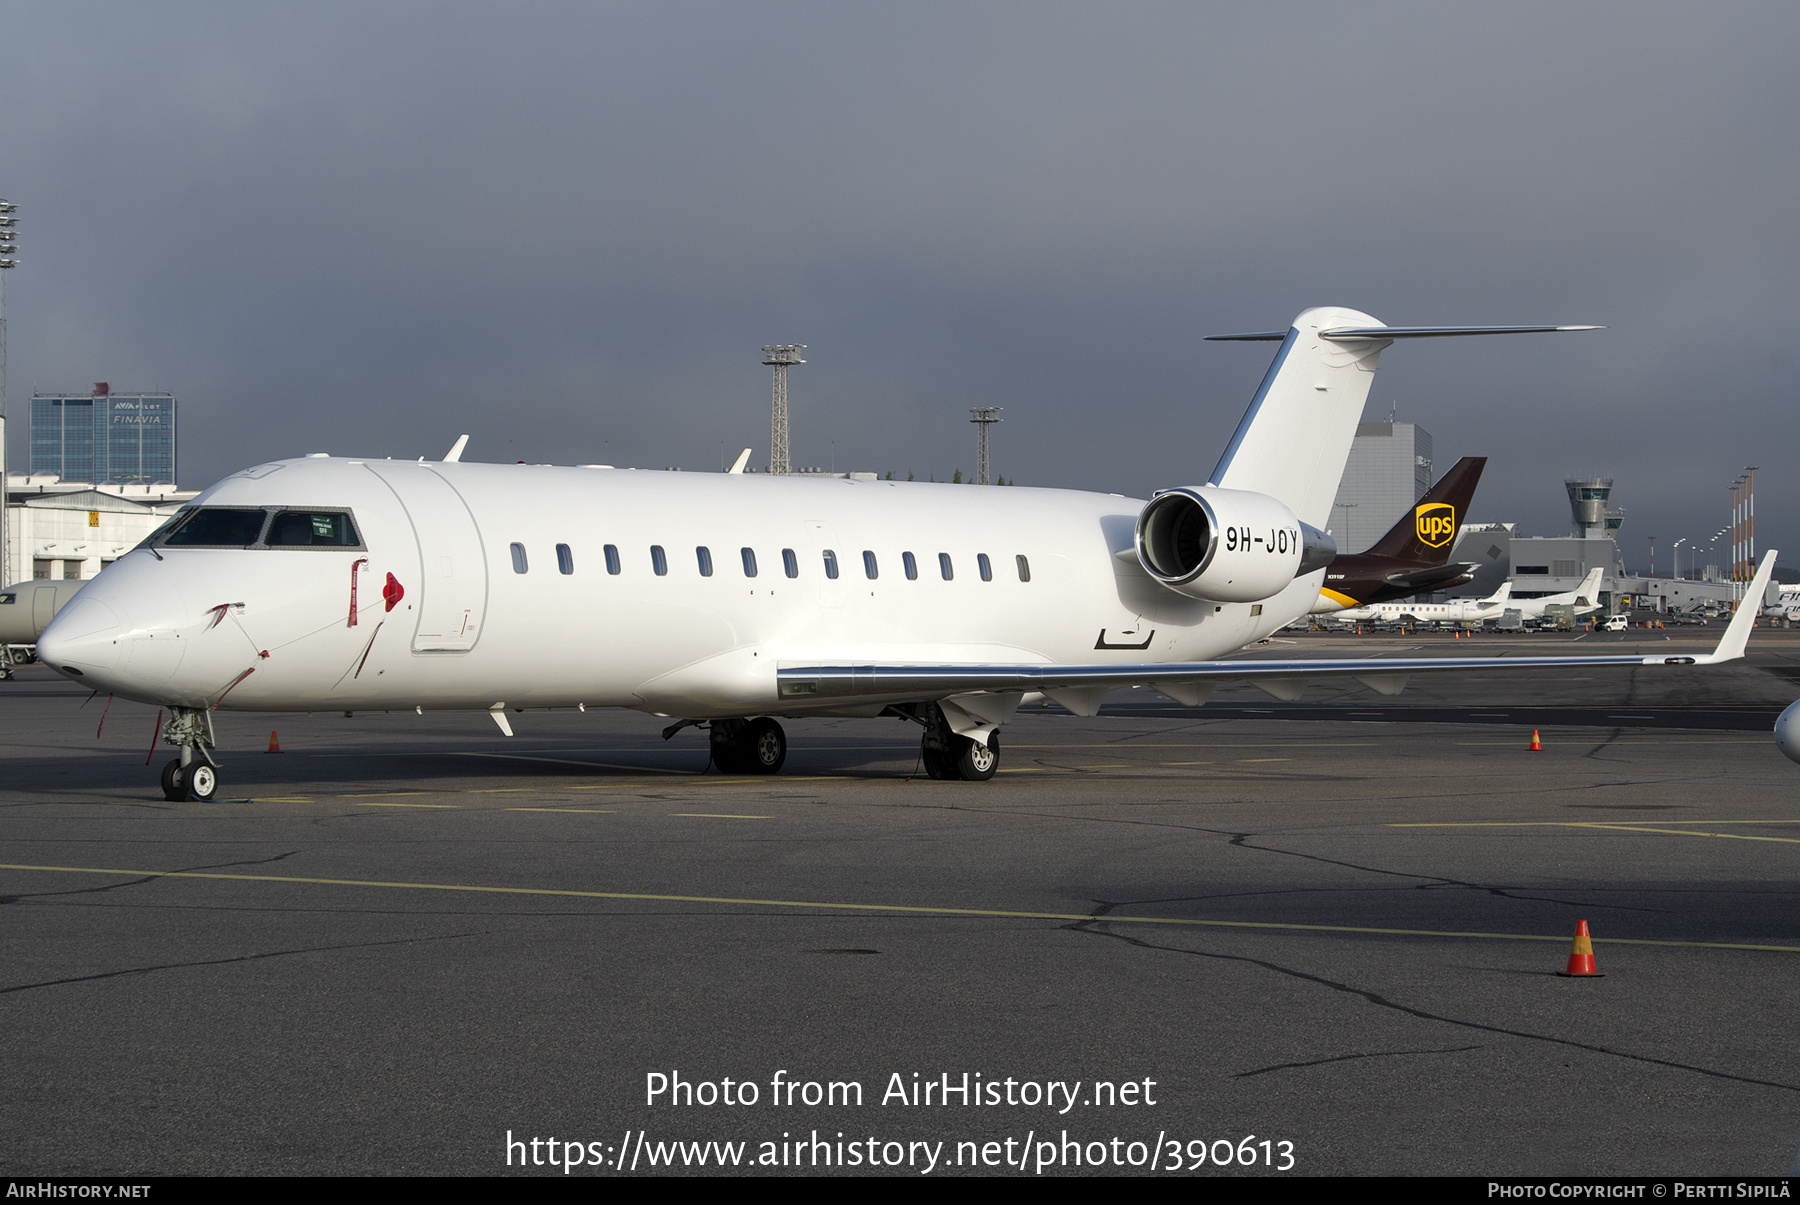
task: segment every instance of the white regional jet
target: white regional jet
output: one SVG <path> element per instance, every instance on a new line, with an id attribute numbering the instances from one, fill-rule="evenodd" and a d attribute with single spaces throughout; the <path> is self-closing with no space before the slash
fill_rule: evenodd
<path id="1" fill-rule="evenodd" d="M 1289 331 L 1227 338 L 1279 341 L 1279 352 L 1206 484 L 1163 491 L 1148 502 L 1079 491 L 458 462 L 463 440 L 441 464 L 316 456 L 258 465 L 217 483 L 87 585 L 39 638 L 39 658 L 81 685 L 171 709 L 163 737 L 181 750 L 161 776 L 168 797 L 210 800 L 219 786 L 210 713 L 223 710 L 484 709 L 509 733 L 507 709 L 618 705 L 708 727 L 720 770 L 774 773 L 786 756 L 779 716 L 895 716 L 921 724 L 925 764 L 935 778 L 987 779 L 996 771 L 999 729 L 1025 698 L 1046 696 L 1085 716 L 1115 687 L 1143 684 L 1197 706 L 1220 679 L 1248 680 L 1289 698 L 1309 679 L 1345 674 L 1390 694 L 1414 671 L 1555 665 L 1693 665 L 1741 657 L 1748 626 L 1733 625 L 1708 656 L 1298 661 L 1216 661 L 1310 611 L 1333 549 L 1325 524 L 1380 352 L 1396 339 L 1582 328 L 1390 328 L 1355 310 L 1322 307 L 1300 314 Z"/>
<path id="2" fill-rule="evenodd" d="M 1479 624 L 1487 620 L 1500 618 L 1506 610 L 1512 587 L 1511 581 L 1502 584 L 1494 594 L 1484 599 L 1458 599 L 1439 604 L 1424 603 L 1411 600 L 1377 604 L 1343 610 L 1331 616 L 1332 620 L 1355 623 L 1411 621 L 1415 623 L 1452 624 Z"/>

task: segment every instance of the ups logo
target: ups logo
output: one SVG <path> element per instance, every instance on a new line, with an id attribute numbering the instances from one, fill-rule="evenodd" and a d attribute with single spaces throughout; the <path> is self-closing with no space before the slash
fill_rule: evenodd
<path id="1" fill-rule="evenodd" d="M 1445 546 L 1456 534 L 1457 526 L 1454 508 L 1450 503 L 1422 504 L 1415 509 L 1415 529 L 1419 540 L 1429 547 L 1436 548 Z"/>

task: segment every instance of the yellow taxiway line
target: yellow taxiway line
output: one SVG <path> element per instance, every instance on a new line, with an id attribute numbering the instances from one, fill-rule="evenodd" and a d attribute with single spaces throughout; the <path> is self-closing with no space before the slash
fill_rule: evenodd
<path id="1" fill-rule="evenodd" d="M 1113 914 L 1101 915 L 933 906 L 812 901 L 453 884 L 179 871 L 0 864 L 0 870 L 121 876 L 136 878 L 168 878 L 585 899 L 696 904 L 987 918 L 1160 925 L 1255 930 L 1568 943 L 1570 936 L 1471 931 L 1444 931 L 1361 926 L 1157 917 Z M 1800 946 L 1648 939 L 1593 938 L 1597 944 L 1704 949 L 1800 953 Z"/>

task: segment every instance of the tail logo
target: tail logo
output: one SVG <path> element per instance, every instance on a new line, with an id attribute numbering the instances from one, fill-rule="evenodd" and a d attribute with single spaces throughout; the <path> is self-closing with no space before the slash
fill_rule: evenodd
<path id="1" fill-rule="evenodd" d="M 1453 504 L 1440 502 L 1419 505 L 1415 510 L 1415 530 L 1420 541 L 1428 547 L 1437 548 L 1447 545 L 1457 532 L 1456 516 Z"/>

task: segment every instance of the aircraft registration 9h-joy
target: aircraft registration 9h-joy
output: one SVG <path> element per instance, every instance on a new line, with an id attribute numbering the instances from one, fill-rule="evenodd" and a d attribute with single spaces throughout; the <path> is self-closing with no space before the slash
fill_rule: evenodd
<path id="1" fill-rule="evenodd" d="M 1304 311 L 1287 331 L 1216 337 L 1279 342 L 1274 361 L 1205 484 L 1163 490 L 1148 501 L 1066 490 L 573 467 L 461 463 L 466 436 L 438 463 L 312 456 L 249 467 L 204 491 L 141 545 L 92 580 L 39 637 L 39 659 L 83 686 L 170 709 L 163 737 L 181 752 L 161 773 L 166 796 L 208 801 L 219 788 L 212 711 L 482 709 L 510 735 L 506 709 L 622 706 L 709 728 L 713 761 L 726 773 L 776 773 L 786 756 L 779 716 L 896 716 L 921 725 L 923 762 L 933 778 L 990 779 L 1000 759 L 997 731 L 1026 699 L 1044 697 L 1089 716 L 1113 688 L 1145 684 L 1184 704 L 1200 705 L 1220 680 L 1247 680 L 1280 697 L 1294 697 L 1309 679 L 1348 676 L 1390 695 L 1414 672 L 1584 665 L 1696 665 L 1741 657 L 1754 608 L 1744 608 L 1711 655 L 1315 660 L 1219 660 L 1310 611 L 1335 548 L 1323 529 L 1381 351 L 1399 339 L 1596 329 L 1592 327 L 1388 327 L 1353 309 Z"/>

